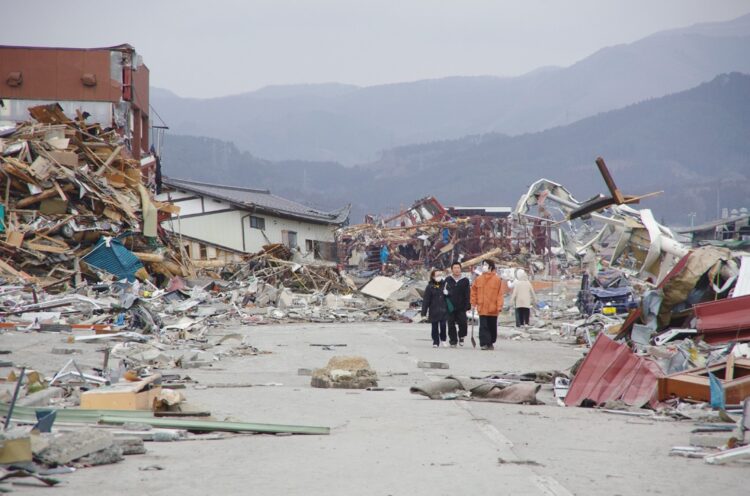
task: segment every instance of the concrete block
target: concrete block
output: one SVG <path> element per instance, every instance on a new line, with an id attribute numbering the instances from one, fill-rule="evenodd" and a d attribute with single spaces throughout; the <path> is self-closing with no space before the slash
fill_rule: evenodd
<path id="1" fill-rule="evenodd" d="M 17 403 L 19 406 L 34 407 L 39 407 L 48 406 L 51 402 L 52 399 L 61 398 L 64 396 L 64 391 L 62 388 L 54 387 L 50 387 L 31 394 L 19 399 Z"/>
<path id="2" fill-rule="evenodd" d="M 361 289 L 362 293 L 376 298 L 382 300 L 388 299 L 391 295 L 402 287 L 403 282 L 398 280 L 383 276 L 377 276 Z"/>
<path id="3" fill-rule="evenodd" d="M 278 302 L 277 306 L 281 309 L 287 309 L 294 306 L 294 296 L 291 292 L 287 290 L 283 290 L 278 297 Z"/>
<path id="4" fill-rule="evenodd" d="M 342 304 L 341 297 L 333 293 L 329 293 L 325 295 L 324 301 L 325 305 L 330 308 L 341 308 Z"/>
<path id="5" fill-rule="evenodd" d="M 694 434 L 690 436 L 690 446 L 703 447 L 724 448 L 728 444 L 731 433 L 723 432 L 725 433 L 706 433 Z"/>
<path id="6" fill-rule="evenodd" d="M 32 452 L 30 435 L 28 431 L 19 429 L 12 429 L 6 432 L 0 433 L 0 464 L 7 464 L 28 462 L 32 460 Z"/>
<path id="7" fill-rule="evenodd" d="M 388 299 L 385 303 L 387 307 L 393 310 L 400 311 L 407 311 L 410 307 L 410 303 L 407 301 L 400 301 L 392 299 Z"/>
<path id="8" fill-rule="evenodd" d="M 210 367 L 214 364 L 210 361 L 204 360 L 196 360 L 192 361 L 186 361 L 180 364 L 182 369 L 187 369 L 207 367 Z"/>
<path id="9" fill-rule="evenodd" d="M 134 437 L 115 437 L 115 445 L 119 446 L 122 451 L 122 455 L 128 455 L 145 454 L 146 450 L 143 438 L 132 436 Z"/>
<path id="10" fill-rule="evenodd" d="M 38 459 L 48 465 L 62 465 L 66 464 L 90 454 L 109 448 L 114 444 L 114 438 L 111 433 L 101 430 L 88 428 L 63 434 L 54 438 L 50 443 L 48 448 L 39 453 Z"/>
<path id="11" fill-rule="evenodd" d="M 55 435 L 51 433 L 40 433 L 31 436 L 31 447 L 33 455 L 36 456 L 41 452 L 48 448 L 51 442 Z"/>
<path id="12" fill-rule="evenodd" d="M 116 463 L 123 460 L 123 450 L 118 444 L 113 444 L 113 445 L 85 456 L 77 460 L 78 464 L 89 466 L 96 466 Z"/>
<path id="13" fill-rule="evenodd" d="M 377 374 L 371 369 L 368 361 L 362 357 L 350 356 L 340 356 L 331 358 L 326 367 L 313 371 L 311 381 L 311 387 L 322 388 L 363 389 L 377 386 Z"/>
<path id="14" fill-rule="evenodd" d="M 566 336 L 552 335 L 551 340 L 556 343 L 574 345 L 578 344 L 577 343 L 577 338 L 574 336 Z"/>
<path id="15" fill-rule="evenodd" d="M 435 362 L 423 361 L 419 361 L 417 364 L 418 368 L 442 369 L 449 369 L 449 364 L 444 362 Z"/>

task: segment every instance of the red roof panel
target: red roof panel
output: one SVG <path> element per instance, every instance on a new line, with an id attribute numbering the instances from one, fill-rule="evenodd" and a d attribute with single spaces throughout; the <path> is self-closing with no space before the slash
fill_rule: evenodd
<path id="1" fill-rule="evenodd" d="M 646 404 L 657 406 L 657 386 L 658 378 L 664 376 L 661 368 L 652 360 L 637 356 L 624 344 L 617 343 L 604 334 L 600 334 L 582 364 L 572 382 L 565 400 L 566 406 L 579 406 L 584 399 L 590 399 L 599 404 L 612 400 L 622 400 L 628 405 L 640 407 Z"/>

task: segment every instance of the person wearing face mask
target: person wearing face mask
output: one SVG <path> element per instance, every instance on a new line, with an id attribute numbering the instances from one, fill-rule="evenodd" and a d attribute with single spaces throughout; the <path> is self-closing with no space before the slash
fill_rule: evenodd
<path id="1" fill-rule="evenodd" d="M 450 303 L 448 310 L 448 335 L 451 348 L 458 344 L 464 346 L 464 340 L 467 335 L 468 322 L 467 322 L 466 311 L 471 309 L 470 296 L 470 283 L 468 278 L 463 275 L 461 263 L 455 261 L 451 266 L 451 275 L 446 278 L 446 287 L 447 297 Z M 456 331 L 456 325 L 458 325 L 458 334 Z"/>
<path id="2" fill-rule="evenodd" d="M 506 288 L 504 282 L 496 273 L 495 262 L 488 260 L 483 263 L 480 276 L 476 278 L 471 288 L 471 302 L 472 308 L 476 309 L 479 315 L 479 332 L 480 350 L 492 350 L 497 339 L 497 320 L 503 306 L 503 299 Z"/>
<path id="3" fill-rule="evenodd" d="M 446 320 L 448 315 L 448 311 L 445 292 L 445 282 L 442 270 L 433 269 L 430 274 L 430 279 L 424 292 L 421 315 L 425 317 L 429 315 L 429 321 L 431 322 L 433 347 L 439 347 L 441 343 L 446 347 Z"/>

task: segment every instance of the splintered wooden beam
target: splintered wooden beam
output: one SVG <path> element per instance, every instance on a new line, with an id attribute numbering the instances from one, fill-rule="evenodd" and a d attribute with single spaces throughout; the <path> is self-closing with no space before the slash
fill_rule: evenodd
<path id="1" fill-rule="evenodd" d="M 642 195 L 636 196 L 625 196 L 624 204 L 636 204 L 640 202 L 640 200 L 656 196 L 663 193 L 665 191 L 661 191 L 653 192 Z"/>
<path id="2" fill-rule="evenodd" d="M 616 204 L 620 205 L 626 202 L 625 198 L 617 187 L 602 157 L 598 157 L 596 160 L 596 164 Z"/>
<path id="3" fill-rule="evenodd" d="M 45 199 L 53 197 L 59 194 L 57 188 L 50 188 L 40 193 L 35 195 L 29 196 L 18 201 L 15 206 L 16 209 L 21 209 L 39 202 Z M 74 186 L 67 184 L 62 187 L 62 191 L 70 191 L 74 190 Z"/>

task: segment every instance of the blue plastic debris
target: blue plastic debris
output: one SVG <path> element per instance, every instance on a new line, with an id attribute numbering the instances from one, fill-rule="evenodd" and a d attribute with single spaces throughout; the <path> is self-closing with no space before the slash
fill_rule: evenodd
<path id="1" fill-rule="evenodd" d="M 712 408 L 717 409 L 725 409 L 725 396 L 723 388 L 721 382 L 714 374 L 708 371 L 710 386 L 710 403 Z"/>

